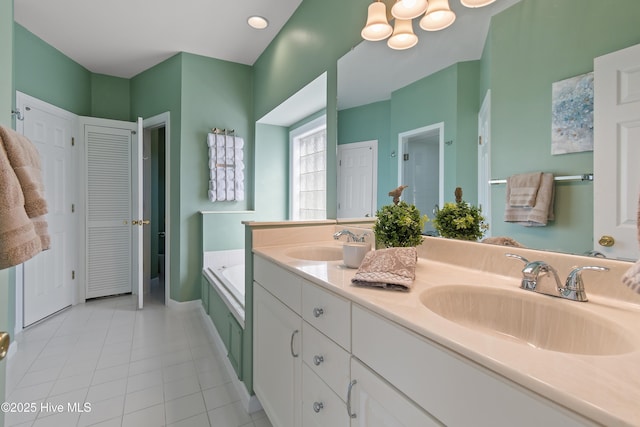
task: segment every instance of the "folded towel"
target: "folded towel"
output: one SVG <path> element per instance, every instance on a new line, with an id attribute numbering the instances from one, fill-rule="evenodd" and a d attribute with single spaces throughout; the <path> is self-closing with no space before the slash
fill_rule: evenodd
<path id="1" fill-rule="evenodd" d="M 42 240 L 36 233 L 34 224 L 27 214 L 25 207 L 25 199 L 18 179 L 8 157 L 5 148 L 4 137 L 0 137 L 0 269 L 11 267 L 25 262 L 42 251 Z"/>
<path id="2" fill-rule="evenodd" d="M 640 259 L 622 276 L 622 282 L 631 289 L 636 292 L 640 294 Z M 640 196 L 639 198 L 638 204 L 637 219 L 637 237 L 640 245 Z"/>
<path id="3" fill-rule="evenodd" d="M 377 250 L 368 252 L 365 256 L 361 264 L 352 281 L 353 284 L 358 286 L 375 287 L 394 290 L 409 291 L 413 285 L 417 260 L 417 251 L 415 247 L 400 247 Z"/>
<path id="4" fill-rule="evenodd" d="M 526 207 L 531 208 L 535 206 L 536 198 L 540 184 L 542 173 L 540 172 L 533 173 L 514 175 L 507 179 L 507 184 L 509 195 L 509 205 L 512 207 Z"/>
<path id="5" fill-rule="evenodd" d="M 549 221 L 554 219 L 553 207 L 554 203 L 554 176 L 550 173 L 543 173 L 541 177 L 540 184 L 536 197 L 535 205 L 531 208 L 523 207 L 514 207 L 510 206 L 510 189 L 507 185 L 507 191 L 504 217 L 504 221 L 516 223 L 526 226 L 546 226 Z"/>

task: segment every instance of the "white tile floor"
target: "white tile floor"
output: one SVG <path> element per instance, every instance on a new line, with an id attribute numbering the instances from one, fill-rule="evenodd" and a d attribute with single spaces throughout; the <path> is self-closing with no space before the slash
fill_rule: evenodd
<path id="1" fill-rule="evenodd" d="M 26 330 L 18 337 L 18 351 L 9 361 L 7 367 L 7 402 L 33 404 L 34 412 L 6 413 L 5 426 L 62 427 L 74 426 L 129 427 L 161 426 L 202 427 L 271 427 L 263 411 L 249 415 L 244 410 L 222 362 L 224 355 L 219 354 L 211 342 L 203 319 L 197 310 L 179 311 L 151 301 L 142 311 L 136 310 L 135 296 L 118 296 L 76 305 Z M 81 412 L 67 405 L 76 403 L 81 407 L 86 403 L 90 406 L 90 411 Z M 54 412 L 57 405 L 62 405 L 62 411 Z"/>

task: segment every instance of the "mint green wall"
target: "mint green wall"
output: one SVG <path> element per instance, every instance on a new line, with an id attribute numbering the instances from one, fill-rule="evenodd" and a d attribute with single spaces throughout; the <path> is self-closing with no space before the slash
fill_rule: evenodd
<path id="1" fill-rule="evenodd" d="M 18 24 L 15 24 L 14 34 L 15 38 L 15 89 L 61 108 L 79 115 L 91 115 L 91 74 L 88 70 L 72 60 Z"/>
<path id="2" fill-rule="evenodd" d="M 12 122 L 10 112 L 14 105 L 13 77 L 14 73 L 13 46 L 14 41 L 13 32 L 13 0 L 0 0 L 0 125 L 12 128 Z M 14 268 L 0 270 L 0 331 L 5 330 L 13 337 L 13 332 L 15 328 L 15 291 Z M 0 366 L 0 401 L 5 402 L 5 395 L 6 361 L 1 361 Z M 0 427 L 4 427 L 4 414 L 0 414 Z"/>
<path id="3" fill-rule="evenodd" d="M 130 80 L 127 79 L 92 73 L 91 76 L 91 117 L 107 118 L 126 121 L 131 119 L 130 108 Z"/>
<path id="4" fill-rule="evenodd" d="M 493 18 L 482 69 L 490 72 L 490 87 L 492 94 L 492 173 L 495 178 L 503 178 L 512 174 L 541 170 L 563 175 L 580 174 L 593 171 L 593 156 L 591 152 L 550 156 L 551 127 L 551 87 L 553 82 L 593 71 L 593 58 L 640 42 L 640 2 L 633 0 L 619 0 L 604 2 L 593 0 L 524 0 Z M 546 227 L 528 228 L 502 222 L 506 187 L 499 185 L 492 186 L 493 235 L 509 235 L 527 246 L 553 249 L 580 253 L 593 248 L 592 234 L 593 220 L 593 188 L 591 183 L 561 183 L 556 186 L 556 221 Z"/>
<path id="5" fill-rule="evenodd" d="M 281 30 L 255 64 L 255 119 L 259 119 L 307 84 L 326 71 L 335 74 L 337 60 L 351 48 L 361 42 L 360 31 L 366 20 L 366 11 L 370 2 L 366 0 L 354 0 L 347 2 L 340 0 L 307 0 L 302 2 L 294 14 Z M 328 79 L 336 77 L 328 75 Z M 328 103 L 333 98 L 328 97 Z"/>
<path id="6" fill-rule="evenodd" d="M 358 107 L 351 108 L 338 111 L 338 145 L 373 140 L 378 140 L 378 171 L 377 200 L 378 208 L 389 202 L 388 193 L 397 182 L 397 173 L 392 176 L 390 159 L 392 151 L 397 151 L 397 141 L 392 144 L 390 139 L 391 117 L 391 101 L 387 100 Z"/>
<path id="7" fill-rule="evenodd" d="M 452 201 L 455 188 L 459 186 L 463 188 L 465 200 L 475 204 L 477 200 L 477 151 L 476 147 L 479 75 L 480 65 L 478 60 L 456 64 L 393 92 L 390 100 L 344 110 L 339 112 L 338 126 L 339 143 L 345 143 L 378 139 L 378 207 L 390 203 L 388 192 L 398 185 L 398 157 L 391 157 L 392 152 L 398 152 L 398 134 L 422 127 L 444 122 L 445 141 L 451 142 L 445 145 L 445 201 Z"/>
<path id="8" fill-rule="evenodd" d="M 337 173 L 336 162 L 337 128 L 337 60 L 351 48 L 361 42 L 360 31 L 366 20 L 366 12 L 369 0 L 357 0 L 346 2 L 339 0 L 308 0 L 302 2 L 294 14 L 254 65 L 255 72 L 254 115 L 256 121 L 307 84 L 323 73 L 327 72 L 327 148 L 328 152 L 327 165 L 327 216 L 335 219 L 337 212 Z M 263 166 L 257 162 L 256 166 L 259 170 Z"/>
<path id="9" fill-rule="evenodd" d="M 288 218 L 289 158 L 289 133 L 287 127 L 261 124 L 256 124 L 256 137 L 255 156 L 257 167 L 255 173 L 255 200 L 256 220 L 264 221 L 283 220 Z"/>
<path id="10" fill-rule="evenodd" d="M 253 205 L 253 151 L 254 129 L 252 105 L 252 69 L 248 66 L 184 53 L 182 57 L 182 117 L 180 143 L 181 204 L 182 208 L 180 217 L 181 229 L 180 254 L 181 269 L 179 302 L 199 298 L 199 286 L 201 274 L 201 245 L 197 244 L 202 235 L 197 211 L 214 210 L 228 211 L 252 209 Z M 234 129 L 237 136 L 244 138 L 245 188 L 245 200 L 240 202 L 210 202 L 207 197 L 209 176 L 207 134 L 213 127 Z M 228 216 L 224 215 L 217 221 L 220 231 L 239 226 L 240 218 L 234 215 Z"/>

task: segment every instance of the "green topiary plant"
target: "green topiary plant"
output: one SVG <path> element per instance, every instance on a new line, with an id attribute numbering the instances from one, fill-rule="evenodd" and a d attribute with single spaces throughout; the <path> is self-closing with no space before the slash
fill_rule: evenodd
<path id="1" fill-rule="evenodd" d="M 433 221 L 434 226 L 441 236 L 450 238 L 475 241 L 481 238 L 489 227 L 481 213 L 481 209 L 461 200 L 461 190 L 460 197 L 456 203 L 446 203 L 442 209 L 438 210 Z"/>
<path id="2" fill-rule="evenodd" d="M 376 220 L 373 229 L 377 242 L 386 247 L 407 247 L 422 245 L 422 232 L 425 224 L 428 219 L 426 215 L 421 215 L 419 211 L 414 205 L 410 205 L 403 201 L 396 204 L 383 206 L 376 214 Z"/>

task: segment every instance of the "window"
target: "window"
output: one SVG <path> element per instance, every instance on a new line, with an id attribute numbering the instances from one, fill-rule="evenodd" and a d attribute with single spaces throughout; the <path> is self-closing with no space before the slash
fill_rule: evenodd
<path id="1" fill-rule="evenodd" d="M 291 171 L 290 175 L 291 199 L 291 219 L 296 220 L 326 219 L 326 119 L 324 116 L 295 129 L 290 133 L 291 151 Z"/>

